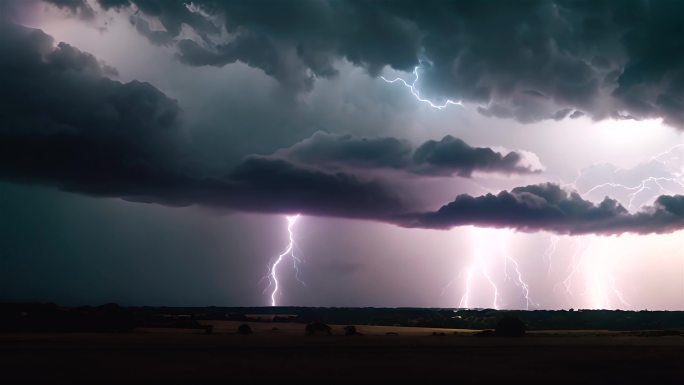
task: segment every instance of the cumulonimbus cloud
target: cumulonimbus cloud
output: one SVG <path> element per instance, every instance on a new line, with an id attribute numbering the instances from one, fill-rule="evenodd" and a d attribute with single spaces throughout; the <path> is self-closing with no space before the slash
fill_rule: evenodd
<path id="1" fill-rule="evenodd" d="M 149 84 L 138 82 L 123 83 L 104 77 L 106 69 L 96 58 L 64 43 L 55 45 L 52 38 L 39 30 L 24 27 L 0 20 L 0 84 L 0 103 L 4 106 L 0 118 L 0 178 L 11 181 L 52 185 L 65 190 L 101 196 L 116 196 L 131 200 L 176 205 L 204 204 L 253 211 L 272 212 L 300 210 L 320 215 L 374 218 L 402 208 L 400 196 L 378 182 L 342 172 L 325 172 L 296 165 L 286 160 L 248 157 L 225 175 L 204 175 L 202 171 L 187 165 L 179 133 L 179 108 L 177 103 Z"/>
<path id="2" fill-rule="evenodd" d="M 222 66 L 239 61 L 262 70 L 288 88 L 298 92 L 312 89 L 316 78 L 337 75 L 336 63 L 343 59 L 363 68 L 376 77 L 387 67 L 408 72 L 420 65 L 422 96 L 437 100 L 448 98 L 474 104 L 485 115 L 527 122 L 578 117 L 628 119 L 662 118 L 669 125 L 684 129 L 684 23 L 684 3 L 677 1 L 601 0 L 588 2 L 565 0 L 459 2 L 431 1 L 360 1 L 356 0 L 310 1 L 302 0 L 282 1 L 196 0 L 190 3 L 183 0 L 97 0 L 103 9 L 133 9 L 131 20 L 142 25 L 137 29 L 156 44 L 176 44 L 180 61 L 192 65 Z M 83 0 L 48 1 L 87 15 L 90 8 Z M 164 30 L 151 31 L 145 19 L 156 19 Z M 184 26 L 194 30 L 199 38 L 190 40 L 181 33 Z"/>
<path id="3" fill-rule="evenodd" d="M 333 137 L 320 148 L 305 142 L 290 149 L 292 159 L 275 156 L 250 156 L 223 175 L 209 175 L 187 163 L 178 128 L 180 110 L 177 103 L 149 84 L 138 82 L 121 83 L 104 76 L 113 72 L 92 56 L 63 43 L 56 45 L 49 36 L 40 31 L 0 21 L 0 100 L 4 108 L 0 118 L 0 179 L 28 183 L 40 183 L 75 192 L 171 205 L 202 205 L 246 211 L 275 213 L 298 212 L 315 215 L 362 218 L 412 227 L 439 228 L 468 225 L 514 228 L 523 231 L 548 231 L 564 234 L 596 233 L 600 234 L 669 232 L 684 228 L 684 195 L 660 196 L 652 206 L 632 215 L 611 198 L 596 205 L 551 184 L 529 186 L 478 197 L 462 195 L 435 212 L 417 212 L 410 197 L 386 181 L 355 175 L 351 166 L 409 168 L 421 163 L 450 168 L 463 160 L 449 156 L 452 151 L 467 153 L 466 170 L 471 170 L 473 163 L 490 167 L 492 162 L 509 166 L 508 156 L 468 146 L 452 137 L 424 145 L 413 151 L 403 142 L 390 138 L 366 141 Z M 317 166 L 322 156 L 328 161 L 347 162 L 347 170 L 331 171 Z M 326 148 L 332 151 L 327 155 L 320 151 Z"/>

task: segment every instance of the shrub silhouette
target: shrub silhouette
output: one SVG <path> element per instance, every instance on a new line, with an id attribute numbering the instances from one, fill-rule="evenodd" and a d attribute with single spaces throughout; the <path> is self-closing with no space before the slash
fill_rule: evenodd
<path id="1" fill-rule="evenodd" d="M 313 335 L 317 333 L 325 333 L 331 336 L 332 332 L 332 331 L 331 327 L 321 322 L 313 322 L 308 324 L 307 324 L 305 328 L 305 333 L 308 335 Z"/>
<path id="2" fill-rule="evenodd" d="M 497 336 L 508 337 L 520 337 L 525 335 L 526 330 L 526 326 L 522 320 L 517 317 L 513 316 L 504 316 L 497 324 L 495 328 L 495 333 Z"/>
<path id="3" fill-rule="evenodd" d="M 478 337 L 492 337 L 496 336 L 496 334 L 494 330 L 488 329 L 486 329 L 479 332 L 475 333 L 475 336 Z"/>
<path id="4" fill-rule="evenodd" d="M 253 334 L 252 328 L 247 324 L 241 324 L 238 328 L 237 330 L 238 334 L 246 335 Z"/>
<path id="5" fill-rule="evenodd" d="M 355 326 L 351 325 L 349 325 L 344 327 L 345 336 L 353 336 L 360 335 L 362 334 L 358 332 Z"/>

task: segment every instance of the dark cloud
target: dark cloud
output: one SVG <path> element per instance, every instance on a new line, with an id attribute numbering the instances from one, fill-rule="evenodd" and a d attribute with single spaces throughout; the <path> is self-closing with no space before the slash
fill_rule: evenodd
<path id="1" fill-rule="evenodd" d="M 154 44 L 159 45 L 167 45 L 171 44 L 173 39 L 166 31 L 152 30 L 149 25 L 148 21 L 142 18 L 132 16 L 130 20 L 131 24 L 135 26 L 137 32 L 145 36 L 148 40 Z"/>
<path id="2" fill-rule="evenodd" d="M 284 151 L 291 159 L 280 155 L 247 157 L 235 167 L 220 175 L 209 173 L 183 151 L 185 143 L 180 132 L 180 112 L 177 103 L 149 84 L 137 82 L 123 83 L 104 77 L 109 71 L 94 57 L 63 43 L 55 46 L 53 40 L 41 31 L 0 21 L 0 53 L 5 59 L 0 64 L 0 106 L 0 179 L 50 185 L 75 192 L 171 205 L 202 205 L 257 212 L 299 212 L 315 215 L 361 218 L 418 227 L 441 228 L 468 224 L 497 227 L 510 227 L 525 231 L 545 230 L 563 234 L 636 232 L 643 233 L 672 231 L 684 227 L 684 196 L 659 196 L 654 205 L 632 215 L 615 201 L 607 198 L 597 206 L 552 184 L 523 187 L 479 197 L 463 195 L 434 213 L 406 214 L 416 211 L 412 198 L 385 181 L 359 176 L 349 171 L 354 168 L 383 167 L 411 170 L 418 166 L 428 166 L 463 175 L 479 170 L 515 170 L 520 159 L 516 152 L 504 155 L 487 148 L 474 148 L 453 137 L 427 142 L 412 153 L 407 143 L 391 138 L 363 139 L 319 134 Z M 329 171 L 320 166 L 327 162 L 344 164 L 342 171 Z"/>
<path id="3" fill-rule="evenodd" d="M 304 211 L 313 214 L 350 217 L 377 218 L 380 214 L 402 209 L 400 198 L 379 183 L 360 179 L 344 173 L 327 173 L 296 165 L 281 159 L 248 157 L 226 176 L 208 175 L 182 152 L 178 104 L 149 84 L 136 81 L 124 84 L 104 77 L 105 71 L 96 58 L 61 42 L 55 47 L 52 38 L 40 31 L 3 22 L 0 26 L 0 52 L 6 59 L 0 62 L 0 103 L 3 107 L 0 118 L 0 179 L 53 185 L 66 190 L 96 195 L 121 197 L 129 200 L 178 205 L 200 204 L 263 212 Z"/>
<path id="4" fill-rule="evenodd" d="M 547 231 L 559 234 L 617 234 L 628 232 L 643 234 L 672 232 L 684 228 L 684 195 L 668 196 L 660 196 L 653 205 L 635 214 L 630 213 L 614 199 L 605 198 L 601 203 L 597 204 L 584 200 L 575 192 L 568 193 L 556 185 L 548 183 L 515 188 L 509 191 L 475 197 L 468 195 L 460 195 L 454 200 L 436 211 L 406 216 L 404 225 L 409 227 L 436 228 L 444 229 L 464 225 L 471 225 L 487 227 L 508 228 L 526 232 Z"/>
<path id="5" fill-rule="evenodd" d="M 139 11 L 138 17 L 157 18 L 165 30 L 152 33 L 144 27 L 137 28 L 157 44 L 165 44 L 172 39 L 176 41 L 180 60 L 191 65 L 221 66 L 239 61 L 262 70 L 293 91 L 310 90 L 316 77 L 335 77 L 337 61 L 344 59 L 376 76 L 387 66 L 407 72 L 421 64 L 420 94 L 435 100 L 453 99 L 479 105 L 479 111 L 488 116 L 517 119 L 526 122 L 586 115 L 593 119 L 616 118 L 640 119 L 661 117 L 670 125 L 684 128 L 684 23 L 684 3 L 677 1 L 602 0 L 596 1 L 438 1 L 267 1 L 199 0 L 189 3 L 179 0 L 131 0 L 130 5 Z M 126 1 L 101 0 L 103 8 L 126 6 Z M 183 24 L 200 36 L 191 40 L 181 34 Z M 68 1 L 70 9 L 83 1 Z"/>
<path id="6" fill-rule="evenodd" d="M 405 210 L 406 204 L 399 193 L 390 191 L 388 187 L 377 182 L 365 181 L 347 173 L 327 173 L 298 166 L 281 159 L 272 159 L 261 157 L 249 157 L 234 169 L 229 176 L 231 187 L 229 193 L 231 206 L 251 211 L 270 212 L 305 212 L 309 214 L 360 218 L 381 219 L 388 216 L 392 213 Z"/>
<path id="7" fill-rule="evenodd" d="M 399 69 L 411 69 L 418 60 L 420 33 L 410 21 L 392 15 L 379 3 L 322 2 L 309 0 L 285 2 L 195 1 L 192 7 L 186 1 L 169 1 L 141 0 L 131 2 L 144 16 L 158 19 L 168 36 L 177 40 L 178 56 L 182 62 L 192 65 L 221 66 L 239 61 L 261 70 L 278 80 L 289 89 L 296 91 L 310 90 L 316 77 L 331 77 L 339 73 L 335 65 L 341 57 L 377 76 L 386 64 Z M 200 39 L 189 39 L 179 35 L 183 24 L 200 34 Z M 154 44 L 164 40 L 158 34 L 151 39 Z M 229 39 L 223 35 L 222 31 L 227 32 Z"/>
<path id="8" fill-rule="evenodd" d="M 471 177 L 474 172 L 492 172 L 508 174 L 519 173 L 531 173 L 540 171 L 536 157 L 531 153 L 511 152 L 505 155 L 485 147 L 473 147 L 461 140 L 448 135 L 439 141 L 429 140 L 414 150 L 412 145 L 407 141 L 389 137 L 369 138 L 357 138 L 350 135 L 336 135 L 317 131 L 314 135 L 288 148 L 277 151 L 275 155 L 306 164 L 343 169 L 357 169 L 388 168 L 405 171 L 411 174 Z"/>
<path id="9" fill-rule="evenodd" d="M 357 138 L 350 135 L 337 135 L 318 131 L 308 138 L 288 148 L 276 152 L 276 155 L 284 157 L 294 161 L 315 165 L 336 165 L 341 167 L 364 168 L 377 168 L 381 167 L 392 168 L 407 168 L 410 163 L 410 155 L 413 150 L 409 142 L 390 137 L 374 138 Z"/>
<path id="10" fill-rule="evenodd" d="M 88 4 L 86 0 L 43 0 L 46 2 L 54 5 L 61 9 L 69 10 L 72 13 L 84 19 L 89 20 L 93 19 L 95 16 L 95 12 L 92 7 Z M 106 3 L 109 1 L 105 0 L 104 2 Z"/>
<path id="11" fill-rule="evenodd" d="M 149 84 L 136 81 L 124 84 L 103 77 L 112 70 L 102 65 L 92 55 L 82 52 L 64 43 L 54 46 L 52 38 L 40 31 L 0 22 L 0 52 L 4 58 L 0 63 L 0 103 L 2 107 L 0 115 L 0 177 L 13 180 L 48 182 L 66 189 L 87 190 L 125 190 L 147 181 L 150 176 L 160 174 L 162 169 L 172 167 L 167 160 L 175 157 L 175 139 L 179 109 L 176 102 L 170 99 Z"/>
<path id="12" fill-rule="evenodd" d="M 448 135 L 439 141 L 430 140 L 418 147 L 413 156 L 414 162 L 423 173 L 452 175 L 456 174 L 463 177 L 470 177 L 474 171 L 485 172 L 495 172 L 508 174 L 519 173 L 531 173 L 541 171 L 536 166 L 525 162 L 524 156 L 517 152 L 510 152 L 505 155 L 485 147 L 472 147 L 460 139 Z"/>

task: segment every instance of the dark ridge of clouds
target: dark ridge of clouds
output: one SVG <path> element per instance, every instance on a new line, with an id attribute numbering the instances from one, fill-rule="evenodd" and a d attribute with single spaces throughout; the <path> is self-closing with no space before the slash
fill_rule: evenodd
<path id="1" fill-rule="evenodd" d="M 474 172 L 491 172 L 509 174 L 517 174 L 534 173 L 542 171 L 533 165 L 524 161 L 524 156 L 520 153 L 512 151 L 505 155 L 486 147 L 472 147 L 460 139 L 448 135 L 439 141 L 430 140 L 418 147 L 413 154 L 413 160 L 421 173 L 437 175 L 451 175 L 455 174 L 462 177 L 471 177 Z"/>
<path id="2" fill-rule="evenodd" d="M 162 46 L 169 45 L 173 42 L 173 38 L 165 31 L 152 30 L 149 25 L 148 21 L 142 18 L 132 16 L 130 19 L 131 24 L 135 26 L 137 32 L 144 36 L 151 42 L 156 45 Z"/>
<path id="3" fill-rule="evenodd" d="M 601 203 L 595 204 L 585 200 L 575 192 L 566 192 L 558 185 L 547 183 L 515 188 L 509 191 L 475 197 L 468 195 L 460 195 L 453 201 L 443 206 L 437 211 L 404 216 L 398 221 L 407 227 L 442 229 L 465 225 L 513 229 L 526 232 L 546 231 L 558 234 L 591 234 L 610 235 L 628 232 L 640 234 L 667 233 L 684 229 L 684 195 L 669 196 L 665 195 L 658 197 L 653 206 L 646 207 L 636 214 L 630 213 L 615 200 L 606 197 Z"/>
<path id="4" fill-rule="evenodd" d="M 233 184 L 229 196 L 229 206 L 249 211 L 266 212 L 304 212 L 308 214 L 373 219 L 380 219 L 393 213 L 403 211 L 409 202 L 397 192 L 390 190 L 387 186 L 375 181 L 365 181 L 351 174 L 341 172 L 329 173 L 297 166 L 285 160 L 254 157 L 247 158 L 230 173 L 229 180 Z"/>
<path id="5" fill-rule="evenodd" d="M 216 66 L 223 66 L 240 61 L 251 67 L 262 69 L 265 74 L 274 78 L 282 85 L 288 89 L 298 92 L 309 91 L 313 88 L 315 75 L 307 71 L 307 67 L 298 62 L 295 51 L 284 49 L 274 44 L 271 40 L 258 35 L 242 34 L 229 43 L 217 47 L 216 51 L 211 51 L 202 47 L 195 41 L 187 39 L 180 41 L 177 46 L 180 53 L 178 57 L 180 61 L 188 65 L 199 66 L 207 65 Z"/>
<path id="6" fill-rule="evenodd" d="M 318 167 L 330 167 L 344 170 L 386 168 L 401 170 L 411 174 L 439 176 L 447 176 L 456 175 L 468 178 L 475 172 L 511 174 L 525 174 L 541 172 L 541 168 L 534 164 L 537 159 L 525 159 L 534 155 L 527 153 L 513 151 L 503 154 L 486 147 L 473 147 L 461 140 L 448 135 L 438 141 L 430 140 L 415 148 L 407 141 L 389 137 L 367 138 L 357 138 L 350 135 L 336 135 L 318 131 L 310 137 L 290 147 L 278 151 L 273 155 L 304 164 L 314 165 Z"/>
<path id="7" fill-rule="evenodd" d="M 157 19 L 166 30 L 153 33 L 143 27 L 137 28 L 157 44 L 176 41 L 180 60 L 190 65 L 221 66 L 239 61 L 260 69 L 294 92 L 310 91 L 316 78 L 336 76 L 336 62 L 344 59 L 376 76 L 386 67 L 408 72 L 421 63 L 421 94 L 435 100 L 452 99 L 478 105 L 480 112 L 488 116 L 531 122 L 549 119 L 575 118 L 583 114 L 593 119 L 636 119 L 663 118 L 666 124 L 684 128 L 684 17 L 684 4 L 680 1 L 602 0 L 590 1 L 419 1 L 269 1 L 195 0 L 190 8 L 185 0 L 98 0 L 102 8 L 120 9 L 128 4 L 142 16 Z M 185 24 L 201 37 L 192 41 L 180 33 Z M 66 1 L 72 9 L 83 1 Z"/>
<path id="8" fill-rule="evenodd" d="M 150 173 L 159 174 L 158 169 L 168 167 L 167 160 L 176 157 L 175 140 L 179 110 L 177 103 L 149 84 L 136 81 L 124 84 L 103 77 L 112 70 L 100 65 L 95 57 L 63 43 L 55 46 L 52 38 L 41 31 L 0 21 L 0 53 L 4 59 L 0 63 L 0 102 L 2 106 L 0 130 L 0 174 L 4 179 L 47 182 L 66 189 L 76 189 L 107 185 L 113 188 L 120 183 L 134 185 L 147 179 Z"/>
<path id="9" fill-rule="evenodd" d="M 348 168 L 394 168 L 399 169 L 408 167 L 410 163 L 410 156 L 413 150 L 411 144 L 407 141 L 390 137 L 370 138 L 357 138 L 351 135 L 340 135 L 317 131 L 310 137 L 287 148 L 277 151 L 274 155 L 281 156 L 291 160 L 307 164 L 318 165 L 335 165 Z"/>
<path id="10" fill-rule="evenodd" d="M 660 196 L 653 205 L 633 215 L 609 198 L 596 205 L 550 184 L 524 187 L 479 197 L 463 195 L 436 212 L 409 214 L 417 211 L 411 197 L 387 183 L 341 171 L 333 172 L 318 170 L 316 164 L 301 164 L 273 157 L 251 156 L 223 176 L 207 175 L 184 154 L 177 103 L 149 84 L 137 82 L 123 83 L 106 78 L 105 71 L 95 57 L 62 43 L 55 46 L 52 38 L 40 31 L 0 21 L 0 84 L 0 179 L 54 186 L 67 191 L 169 205 L 198 205 L 268 213 L 291 213 L 369 219 L 411 227 L 444 228 L 461 225 L 508 227 L 524 231 L 548 231 L 564 234 L 596 233 L 600 234 L 669 232 L 684 228 L 684 195 Z M 373 152 L 357 151 L 354 160 L 373 163 Z M 379 144 L 404 151 L 401 143 L 379 140 Z M 429 162 L 448 165 L 451 159 L 437 156 Z M 393 164 L 380 156 L 380 164 Z M 453 138 L 443 142 L 453 144 Z M 344 159 L 343 152 L 336 157 Z"/>
<path id="11" fill-rule="evenodd" d="M 178 205 L 196 204 L 241 210 L 267 212 L 287 212 L 302 211 L 310 214 L 374 219 L 402 209 L 403 199 L 381 183 L 340 172 L 328 173 L 293 164 L 285 160 L 249 156 L 226 176 L 203 175 L 203 171 L 186 158 L 180 133 L 180 111 L 177 103 L 149 84 L 135 81 L 124 84 L 104 77 L 105 71 L 95 57 L 60 42 L 56 47 L 52 38 L 41 31 L 0 21 L 0 53 L 5 59 L 0 62 L 0 147 L 0 178 L 9 181 L 50 185 L 64 190 L 98 196 L 119 197 L 133 201 Z"/>

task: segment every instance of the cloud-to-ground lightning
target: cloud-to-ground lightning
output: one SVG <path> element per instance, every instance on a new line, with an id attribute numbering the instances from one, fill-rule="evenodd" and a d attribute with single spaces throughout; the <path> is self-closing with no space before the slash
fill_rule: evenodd
<path id="1" fill-rule="evenodd" d="M 617 304 L 629 308 L 633 307 L 618 286 L 618 282 L 612 271 L 617 265 L 615 252 L 606 247 L 611 242 L 610 238 L 590 236 L 572 236 L 574 242 L 573 251 L 566 267 L 567 274 L 554 287 L 554 292 L 562 285 L 567 296 L 575 298 L 585 298 L 587 307 L 598 308 L 610 308 Z M 660 164 L 660 172 L 665 171 L 667 175 L 645 175 L 631 183 L 610 181 L 597 183 L 591 186 L 578 187 L 583 174 L 579 172 L 577 178 L 569 183 L 560 183 L 566 188 L 575 190 L 583 197 L 602 199 L 607 195 L 617 200 L 631 211 L 653 203 L 660 194 L 684 194 L 684 144 L 678 144 L 656 155 L 646 159 L 642 165 L 656 162 Z M 551 235 L 549 246 L 544 255 L 549 264 L 549 273 L 551 273 L 551 256 L 556 252 L 556 243 L 570 238 Z M 596 194 L 605 190 L 622 192 L 622 194 Z M 577 279 L 581 282 L 583 290 L 575 290 Z M 616 173 L 627 171 L 618 169 Z"/>
<path id="2" fill-rule="evenodd" d="M 442 294 L 456 280 L 464 279 L 465 286 L 458 306 L 468 308 L 472 306 L 474 285 L 480 276 L 493 290 L 491 307 L 498 309 L 500 305 L 499 301 L 504 294 L 497 285 L 498 280 L 492 274 L 489 267 L 493 263 L 502 262 L 505 279 L 514 282 L 522 291 L 525 302 L 525 309 L 529 309 L 530 305 L 539 306 L 530 299 L 530 285 L 524 280 L 520 266 L 507 249 L 506 235 L 509 230 L 493 230 L 473 228 L 471 235 L 474 245 L 470 264 L 453 280 L 443 289 Z M 590 306 L 603 309 L 611 306 L 611 299 L 615 298 L 624 306 L 631 306 L 624 297 L 611 270 L 613 266 L 613 256 L 597 247 L 606 245 L 603 241 L 594 237 L 587 239 L 579 237 L 570 262 L 569 273 L 558 285 L 563 284 L 567 295 L 574 296 L 572 285 L 576 275 L 580 272 L 584 280 L 585 295 L 589 296 Z M 579 191 L 577 183 L 579 178 L 572 182 L 563 185 L 578 190 L 583 197 L 606 188 L 619 189 L 626 193 L 627 200 L 625 204 L 628 210 L 632 210 L 636 204 L 651 203 L 659 193 L 676 194 L 678 189 L 684 191 L 684 144 L 678 144 L 665 151 L 650 158 L 650 160 L 662 163 L 671 175 L 665 176 L 649 176 L 636 183 L 629 185 L 613 182 L 606 182 L 595 185 L 583 191 Z M 451 105 L 463 106 L 462 102 L 448 99 L 440 104 L 422 96 L 418 87 L 420 83 L 420 76 L 426 62 L 422 61 L 413 70 L 414 79 L 409 80 L 399 77 L 391 79 L 384 76 L 379 76 L 383 81 L 391 84 L 398 83 L 409 89 L 416 100 L 438 110 L 442 110 Z M 549 245 L 542 256 L 547 265 L 548 274 L 552 273 L 552 258 L 556 251 L 560 236 L 549 234 Z M 498 238 L 502 249 L 494 252 L 491 248 L 491 243 Z M 484 236 L 489 231 L 496 232 Z M 681 149 L 682 155 L 676 155 Z"/>
<path id="3" fill-rule="evenodd" d="M 579 236 L 568 238 L 548 233 L 549 243 L 542 256 L 547 265 L 548 275 L 552 273 L 552 259 L 556 252 L 559 242 L 572 239 L 575 243 L 563 277 L 554 287 L 562 286 L 566 295 L 581 301 L 582 305 L 591 308 L 633 307 L 624 294 L 614 273 L 621 259 L 610 249 L 611 239 L 598 236 Z M 489 293 L 488 285 L 492 287 L 492 300 L 487 299 L 485 303 L 494 308 L 507 307 L 506 298 L 511 294 L 501 286 L 508 281 L 514 283 L 522 292 L 525 310 L 538 305 L 531 299 L 530 286 L 524 279 L 523 271 L 508 246 L 508 237 L 513 233 L 509 230 L 472 228 L 471 235 L 473 246 L 471 261 L 456 278 L 464 284 L 463 292 L 459 303 L 459 307 L 471 307 L 477 301 L 483 301 L 478 291 Z M 611 188 L 626 192 L 623 197 L 625 207 L 630 211 L 651 203 L 660 193 L 681 194 L 684 190 L 684 145 L 679 144 L 647 160 L 661 163 L 670 175 L 645 176 L 633 184 L 606 182 L 587 187 L 579 193 L 584 196 L 600 191 L 604 188 Z M 563 185 L 578 191 L 578 180 Z M 503 264 L 503 276 L 499 275 L 498 270 L 491 268 L 499 264 Z M 560 266 L 554 266 L 554 270 L 560 270 Z M 482 288 L 475 289 L 481 284 Z"/>
<path id="4" fill-rule="evenodd" d="M 438 104 L 428 99 L 421 97 L 420 92 L 417 88 L 417 84 L 419 80 L 419 71 L 421 67 L 422 63 L 421 61 L 421 65 L 416 66 L 413 71 L 414 76 L 414 80 L 410 83 L 403 78 L 397 77 L 393 79 L 389 79 L 383 76 L 379 76 L 382 80 L 388 83 L 398 83 L 402 84 L 409 89 L 412 95 L 420 102 L 428 104 L 430 107 L 441 110 L 451 105 L 456 105 L 461 106 L 463 105 L 461 101 L 455 101 L 450 99 L 446 99 L 442 104 Z"/>
<path id="5" fill-rule="evenodd" d="M 610 244 L 614 240 L 598 237 L 590 237 L 589 242 L 579 259 L 579 263 L 582 267 L 586 288 L 583 294 L 587 296 L 592 308 L 614 308 L 616 303 L 628 309 L 634 307 L 626 298 L 618 285 L 617 279 L 613 273 L 617 256 Z M 610 182 L 599 184 L 588 189 L 585 194 L 608 188 L 626 192 L 626 208 L 631 211 L 652 203 L 660 194 L 684 194 L 684 144 L 678 144 L 665 151 L 650 158 L 647 162 L 658 162 L 669 175 L 665 176 L 646 176 L 634 184 L 627 184 Z"/>
<path id="6" fill-rule="evenodd" d="M 549 241 L 549 245 L 543 255 L 544 259 L 547 264 L 547 273 L 551 273 L 552 271 L 553 262 L 552 258 L 556 251 L 557 247 L 560 237 L 556 235 L 550 235 Z"/>
<path id="7" fill-rule="evenodd" d="M 585 298 L 587 307 L 598 309 L 606 309 L 613 308 L 616 301 L 626 308 L 633 307 L 625 298 L 622 292 L 617 286 L 617 282 L 612 272 L 615 266 L 617 256 L 609 246 L 610 239 L 594 236 L 585 236 L 575 240 L 575 245 L 569 266 L 569 272 L 563 281 L 558 283 L 554 289 L 560 284 L 564 286 L 566 294 L 572 297 L 578 296 Z M 583 290 L 577 294 L 573 289 L 573 283 L 578 273 L 583 283 Z"/>
<path id="8" fill-rule="evenodd" d="M 529 285 L 527 283 L 523 278 L 518 262 L 510 255 L 506 244 L 502 243 L 501 251 L 504 256 L 504 272 L 507 279 L 511 279 L 508 273 L 508 262 L 511 262 L 514 268 L 515 278 L 514 282 L 517 286 L 521 288 L 525 301 L 525 310 L 529 310 L 530 304 L 537 306 L 539 305 L 531 301 Z"/>
<path id="9" fill-rule="evenodd" d="M 279 283 L 277 275 L 277 268 L 284 258 L 288 257 L 292 258 L 298 280 L 303 283 L 299 278 L 297 264 L 300 260 L 295 255 L 295 249 L 294 232 L 293 228 L 300 216 L 299 214 L 290 216 L 286 216 L 287 222 L 287 229 L 289 237 L 289 243 L 283 252 L 278 256 L 269 269 L 268 277 L 270 284 L 273 288 L 270 296 L 271 300 L 271 306 L 277 306 L 277 299 L 279 292 Z"/>
<path id="10" fill-rule="evenodd" d="M 473 259 L 470 265 L 466 270 L 466 275 L 464 293 L 459 303 L 459 307 L 464 308 L 471 308 L 471 295 L 474 276 L 475 272 L 479 272 L 492 288 L 493 292 L 491 308 L 495 309 L 499 309 L 499 290 L 496 284 L 491 277 L 489 271 L 487 251 L 477 247 L 472 251 Z M 472 238 L 477 245 L 479 239 L 482 234 L 478 232 L 479 228 L 473 228 Z"/>
<path id="11" fill-rule="evenodd" d="M 531 304 L 537 306 L 531 299 L 529 284 L 524 280 L 522 272 L 518 263 L 510 254 L 508 249 L 508 240 L 512 230 L 490 229 L 474 227 L 470 231 L 473 248 L 471 252 L 472 259 L 469 265 L 465 270 L 465 278 L 463 294 L 459 303 L 459 307 L 468 308 L 472 307 L 473 288 L 475 283 L 476 275 L 480 275 L 492 289 L 492 301 L 490 306 L 495 309 L 499 309 L 502 292 L 490 269 L 491 263 L 503 263 L 503 273 L 506 280 L 510 280 L 521 289 L 525 304 L 525 309 L 528 310 Z M 509 274 L 509 269 L 513 270 L 513 278 Z"/>

